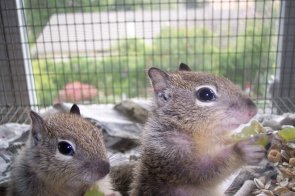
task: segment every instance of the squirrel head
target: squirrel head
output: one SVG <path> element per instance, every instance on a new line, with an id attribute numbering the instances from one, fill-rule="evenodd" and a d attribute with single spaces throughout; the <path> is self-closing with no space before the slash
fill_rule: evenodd
<path id="1" fill-rule="evenodd" d="M 32 151 L 31 163 L 33 164 L 37 174 L 47 182 L 58 182 L 60 186 L 64 184 L 75 185 L 86 185 L 91 184 L 107 175 L 110 170 L 110 165 L 108 160 L 101 130 L 94 126 L 89 122 L 80 116 L 80 111 L 77 105 L 75 103 L 71 109 L 70 113 L 62 113 L 52 115 L 45 119 L 44 119 L 35 112 L 31 111 L 30 114 L 32 125 L 29 143 L 31 153 Z"/>
<path id="2" fill-rule="evenodd" d="M 157 116 L 158 119 L 162 119 L 193 131 L 194 130 L 201 132 L 208 132 L 212 131 L 213 134 L 222 134 L 237 128 L 240 124 L 247 123 L 257 112 L 256 106 L 246 94 L 241 89 L 226 78 L 216 76 L 210 73 L 196 72 L 191 71 L 188 65 L 181 63 L 179 67 L 179 71 L 172 73 L 168 73 L 157 68 L 153 67 L 149 69 L 148 73 L 154 90 L 155 98 L 155 107 L 153 111 Z"/>

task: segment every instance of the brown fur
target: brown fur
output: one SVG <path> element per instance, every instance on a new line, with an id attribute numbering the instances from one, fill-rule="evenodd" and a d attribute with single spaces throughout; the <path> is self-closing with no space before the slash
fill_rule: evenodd
<path id="1" fill-rule="evenodd" d="M 79 110 L 77 107 L 69 114 L 55 114 L 47 118 L 43 119 L 37 114 L 33 112 L 30 113 L 32 121 L 32 127 L 29 139 L 24 148 L 14 162 L 11 174 L 11 182 L 8 195 L 23 196 L 31 195 L 32 196 L 43 195 L 41 196 L 58 195 L 81 196 L 92 184 L 101 179 L 108 174 L 110 167 L 105 146 L 104 147 L 102 132 L 97 128 L 87 121 L 79 116 Z M 59 154 L 58 145 L 59 140 L 65 140 L 69 141 L 75 145 L 75 151 L 72 156 Z"/>
<path id="2" fill-rule="evenodd" d="M 123 196 L 127 196 L 129 195 L 130 187 L 131 184 L 133 179 L 133 171 L 135 164 L 136 163 L 127 163 L 129 164 L 125 164 L 112 167 L 110 174 L 111 180 L 111 182 L 116 191 L 121 192 L 119 193 Z"/>
<path id="3" fill-rule="evenodd" d="M 216 190 L 221 181 L 246 162 L 253 163 L 259 162 L 264 156 L 264 149 L 260 146 L 254 145 L 254 140 L 250 140 L 234 143 L 230 141 L 231 129 L 235 128 L 240 124 L 248 122 L 251 117 L 256 114 L 256 106 L 240 89 L 227 79 L 215 76 L 211 74 L 196 72 L 191 72 L 189 68 L 182 65 L 179 72 L 171 73 L 167 73 L 156 68 L 150 68 L 149 73 L 155 92 L 155 103 L 148 120 L 143 137 L 142 156 L 135 170 L 135 177 L 132 187 L 131 196 L 154 195 L 176 196 L 189 195 L 195 195 L 208 196 L 222 194 Z M 196 88 L 202 85 L 209 85 L 215 87 L 219 97 L 209 106 L 204 106 L 197 103 L 195 94 Z"/>

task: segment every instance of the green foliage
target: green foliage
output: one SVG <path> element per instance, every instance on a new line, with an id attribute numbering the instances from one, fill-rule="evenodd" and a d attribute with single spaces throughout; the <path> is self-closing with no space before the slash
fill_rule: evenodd
<path id="1" fill-rule="evenodd" d="M 98 188 L 99 187 L 92 187 L 88 189 L 84 195 L 85 196 L 105 196 L 105 194 L 101 192 Z"/>
<path id="2" fill-rule="evenodd" d="M 219 51 L 218 47 L 212 44 L 212 40 L 213 32 L 208 29 L 202 28 L 198 29 L 192 28 L 182 28 L 178 29 L 174 28 L 168 28 L 163 30 L 162 29 L 160 36 L 154 40 L 152 53 L 153 61 L 154 65 L 161 67 L 167 70 L 177 65 L 181 62 L 184 62 L 189 65 L 196 70 L 205 70 L 215 72 L 217 71 L 218 61 L 217 55 Z"/>
<path id="3" fill-rule="evenodd" d="M 261 145 L 266 146 L 269 142 L 268 136 L 265 134 L 265 130 L 264 128 L 258 121 L 254 120 L 252 120 L 250 125 L 243 127 L 243 129 L 239 132 L 233 134 L 232 137 L 235 141 L 240 141 L 248 139 L 255 136 L 258 137 L 255 143 L 259 145 Z"/>
<path id="4" fill-rule="evenodd" d="M 53 68 L 54 64 L 51 63 L 53 62 L 34 60 L 32 63 L 35 82 L 35 86 L 36 90 L 38 103 L 41 104 L 49 105 L 49 103 L 52 103 L 54 98 L 57 96 L 57 92 L 60 87 L 61 86 L 56 85 L 60 80 L 55 73 L 51 69 Z"/>
<path id="5" fill-rule="evenodd" d="M 273 28 L 269 22 L 260 21 L 258 20 L 254 21 L 248 20 L 245 33 L 239 36 L 229 36 L 227 45 L 220 46 L 221 38 L 220 38 L 208 29 L 203 29 L 185 28 L 181 29 L 171 28 L 164 29 L 161 34 L 153 43 L 152 58 L 152 62 L 156 65 L 168 70 L 181 62 L 185 62 L 196 70 L 208 71 L 220 75 L 227 77 L 239 85 L 244 89 L 246 84 L 252 84 L 253 90 L 255 95 L 260 96 L 264 95 L 266 86 L 262 86 L 261 84 L 265 84 L 267 81 L 266 73 L 271 74 L 275 63 L 275 54 L 268 51 L 275 50 L 276 43 L 274 42 L 274 38 L 270 36 Z"/>
<path id="6" fill-rule="evenodd" d="M 163 29 L 158 37 L 154 39 L 151 46 L 147 44 L 142 40 L 136 39 L 130 39 L 119 43 L 112 50 L 112 55 L 101 59 L 85 58 L 73 58 L 65 62 L 44 61 L 33 60 L 33 67 L 37 91 L 37 95 L 39 103 L 45 105 L 50 105 L 57 96 L 59 91 L 67 83 L 77 81 L 93 85 L 98 89 L 99 93 L 98 102 L 113 102 L 124 97 L 145 97 L 148 85 L 145 71 L 148 67 L 153 66 L 161 67 L 166 70 L 174 69 L 181 62 L 187 63 L 195 70 L 209 71 L 227 77 L 244 88 L 246 83 L 261 83 L 267 80 L 266 73 L 270 74 L 273 70 L 271 65 L 275 65 L 275 58 L 274 54 L 269 52 L 275 45 L 270 34 L 270 25 L 266 23 L 262 24 L 256 21 L 249 21 L 244 35 L 231 39 L 226 47 L 218 47 L 221 40 L 213 40 L 219 37 L 208 29 L 193 29 L 195 28 L 183 29 L 169 28 Z M 259 89 L 254 89 L 254 95 L 264 95 L 266 88 L 260 85 Z"/>
<path id="7" fill-rule="evenodd" d="M 272 30 L 269 23 L 263 23 L 263 21 L 251 21 L 247 21 L 247 26 L 244 35 L 239 37 L 230 43 L 224 53 L 222 53 L 219 64 L 220 64 L 220 74 L 229 78 L 244 88 L 246 83 L 257 84 L 263 83 L 263 81 L 259 81 L 264 75 L 267 71 L 269 75 L 273 71 L 272 67 L 275 63 L 275 54 L 268 51 L 274 50 L 275 45 L 273 38 L 270 35 Z M 265 91 L 265 87 L 261 86 L 260 85 L 260 89 L 254 89 L 254 93 L 257 95 L 262 95 Z M 268 82 L 264 80 L 264 83 Z M 253 86 L 256 88 L 259 86 Z"/>
<path id="8" fill-rule="evenodd" d="M 148 84 L 145 71 L 149 66 L 157 66 L 167 70 L 174 69 L 181 62 L 185 62 L 195 70 L 209 71 L 227 77 L 244 88 L 246 83 L 261 83 L 267 81 L 266 73 L 271 73 L 272 69 L 269 65 L 274 65 L 275 61 L 274 54 L 267 52 L 275 45 L 270 35 L 270 26 L 265 24 L 256 23 L 249 21 L 244 35 L 230 41 L 227 46 L 223 48 L 219 47 L 212 39 L 218 36 L 208 29 L 183 29 L 167 28 L 162 30 L 160 35 L 153 42 L 151 47 L 142 40 L 136 39 L 131 39 L 121 42 L 112 49 L 112 56 L 101 58 L 103 59 L 83 58 L 73 58 L 65 62 L 61 62 L 34 60 L 33 64 L 38 100 L 40 104 L 46 105 L 50 105 L 57 96 L 59 91 L 67 83 L 77 81 L 93 85 L 98 89 L 99 93 L 98 102 L 113 102 L 124 97 L 145 97 Z M 261 85 L 259 89 L 254 89 L 255 95 L 264 95 L 265 89 Z"/>
<path id="9" fill-rule="evenodd" d="M 100 96 L 97 101 L 102 102 L 112 102 L 116 100 L 111 100 L 107 97 L 122 97 L 123 96 L 128 97 L 145 96 L 146 84 L 147 82 L 144 70 L 145 68 L 145 58 L 142 52 L 136 53 L 135 50 L 143 50 L 143 41 L 137 40 L 130 40 L 120 44 L 118 51 L 123 52 L 118 55 L 107 57 L 99 60 L 91 58 L 73 58 L 68 61 L 62 62 L 56 62 L 52 60 L 33 60 L 33 67 L 38 103 L 44 105 L 51 105 L 56 97 L 57 98 L 59 90 L 63 89 L 64 85 L 71 82 L 79 81 L 83 83 L 91 84 L 97 88 Z"/>
<path id="10" fill-rule="evenodd" d="M 283 140 L 288 142 L 295 141 L 295 128 L 287 127 L 283 128 L 280 132 L 279 130 L 278 134 Z"/>
<path id="11" fill-rule="evenodd" d="M 262 85 L 268 80 L 267 75 L 272 73 L 275 63 L 275 54 L 269 51 L 275 51 L 276 41 L 275 31 L 277 30 L 275 21 L 257 18 L 256 20 L 247 19 L 244 32 L 238 32 L 234 35 L 229 29 L 221 34 L 229 37 L 221 37 L 207 28 L 168 28 L 162 29 L 159 36 L 153 39 L 152 44 L 139 39 L 131 39 L 120 42 L 111 49 L 111 56 L 94 59 L 87 57 L 73 57 L 67 61 L 41 60 L 33 60 L 33 66 L 38 102 L 43 105 L 50 105 L 57 96 L 59 90 L 63 88 L 66 83 L 77 81 L 93 85 L 98 89 L 99 97 L 93 102 L 105 103 L 114 102 L 125 97 L 145 97 L 149 86 L 145 71 L 148 67 L 155 66 L 168 70 L 175 70 L 180 61 L 186 63 L 194 70 L 207 71 L 227 77 L 244 88 L 247 83 L 252 83 L 254 95 L 259 96 L 264 96 L 267 87 Z M 117 10 L 158 9 L 166 6 L 170 9 L 179 4 L 179 1 L 172 3 L 167 0 L 163 1 L 157 0 L 36 0 L 24 0 L 27 23 L 31 42 L 34 43 L 36 38 L 50 17 L 56 13 L 81 12 L 93 12 Z M 257 2 L 257 13 L 268 17 L 277 16 L 279 12 L 274 3 Z M 183 0 L 182 3 L 205 3 L 205 0 Z"/>

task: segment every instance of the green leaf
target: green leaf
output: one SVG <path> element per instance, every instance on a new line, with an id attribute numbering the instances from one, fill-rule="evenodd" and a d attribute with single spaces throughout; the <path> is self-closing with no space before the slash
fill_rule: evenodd
<path id="1" fill-rule="evenodd" d="M 96 187 L 92 187 L 88 189 L 84 195 L 85 196 L 104 196 L 104 193 L 100 192 L 100 190 Z"/>
<path id="2" fill-rule="evenodd" d="M 265 146 L 269 143 L 268 136 L 263 132 L 265 131 L 262 125 L 257 121 L 252 121 L 250 125 L 243 128 L 241 132 L 237 133 L 232 136 L 234 140 L 238 141 L 250 138 L 251 137 L 260 135 L 259 136 L 259 138 L 256 143 L 257 144 Z"/>
<path id="3" fill-rule="evenodd" d="M 288 128 L 283 128 L 282 130 L 278 132 L 278 134 L 283 140 L 287 142 L 291 141 L 295 141 L 295 128 L 291 127 L 286 127 Z"/>

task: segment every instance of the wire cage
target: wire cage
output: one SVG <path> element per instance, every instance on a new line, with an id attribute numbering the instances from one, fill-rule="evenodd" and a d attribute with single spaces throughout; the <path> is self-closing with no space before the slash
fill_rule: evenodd
<path id="1" fill-rule="evenodd" d="M 115 103 L 128 98 L 150 98 L 150 87 L 145 70 L 152 66 L 156 66 L 168 71 L 176 70 L 180 62 L 184 62 L 197 71 L 204 71 L 227 77 L 239 86 L 254 99 L 262 112 L 273 113 L 295 112 L 294 50 L 295 46 L 295 2 L 291 0 L 180 0 L 174 1 L 144 0 L 0 0 L 0 7 L 0 119 L 0 124 L 7 122 L 27 122 L 26 111 L 32 107 L 36 109 L 46 107 L 58 102 L 73 102 L 86 104 Z"/>

